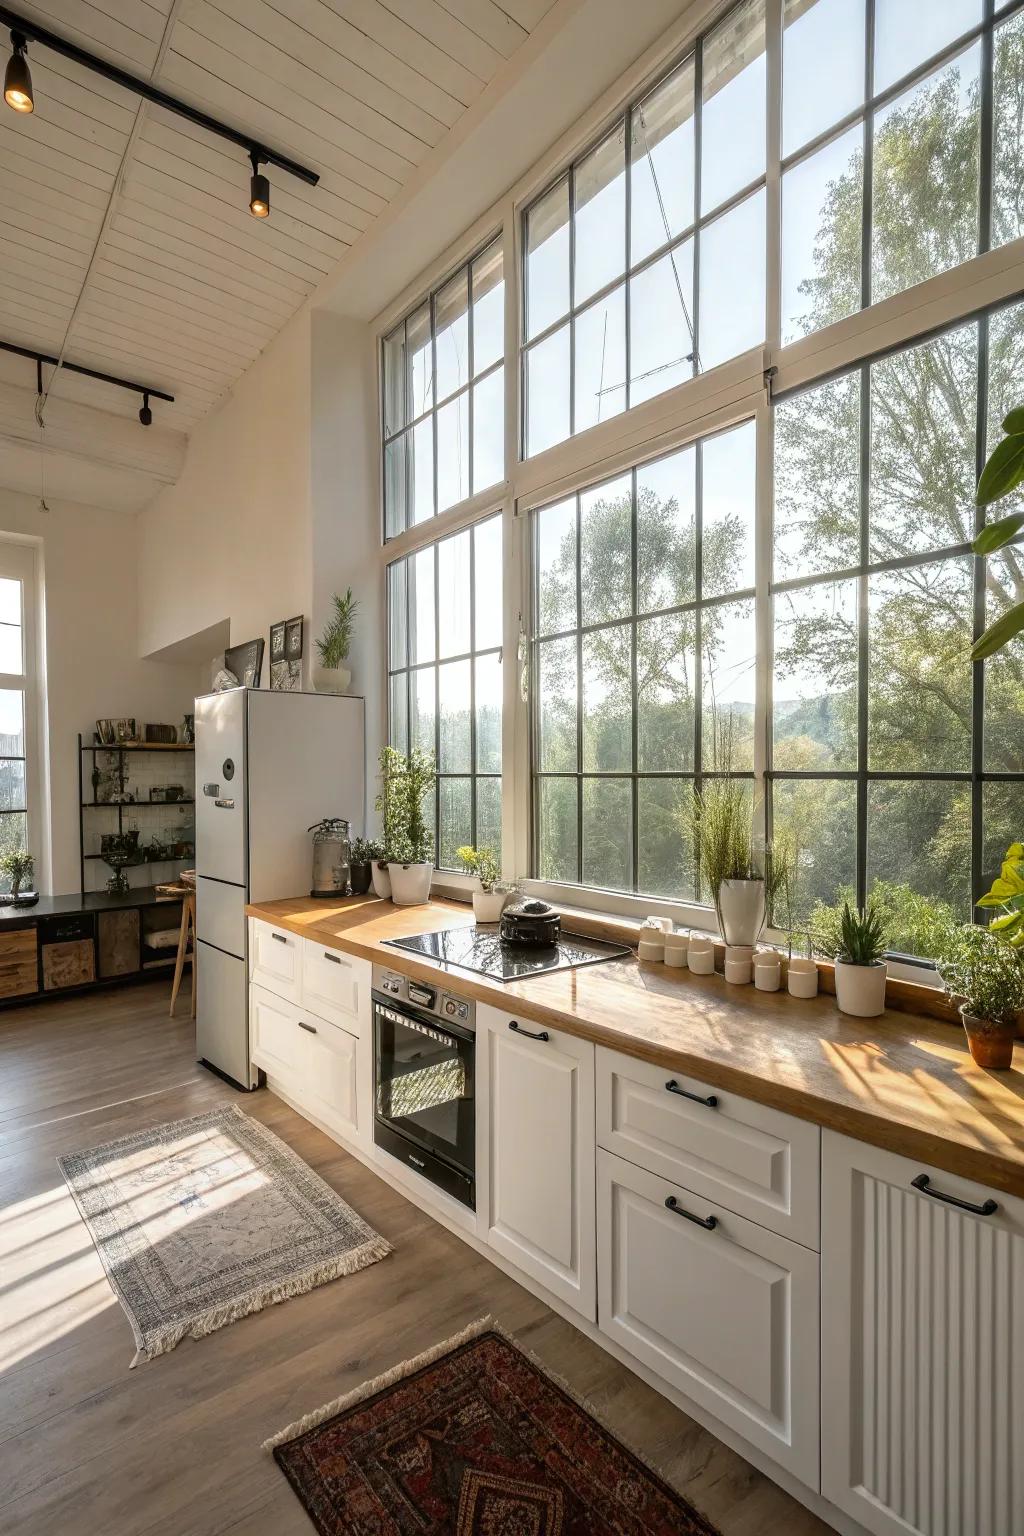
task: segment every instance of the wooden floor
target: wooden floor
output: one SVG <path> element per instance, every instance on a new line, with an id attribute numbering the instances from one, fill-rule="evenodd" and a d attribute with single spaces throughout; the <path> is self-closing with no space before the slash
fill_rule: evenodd
<path id="1" fill-rule="evenodd" d="M 245 1097 L 243 1107 L 282 1137 L 395 1246 L 393 1255 L 373 1267 L 235 1324 L 130 1372 L 132 1334 L 56 1166 L 56 1156 L 240 1097 L 193 1061 L 193 1025 L 167 1019 L 167 983 L 102 994 L 0 1014 L 0 1532 L 15 1536 L 309 1536 L 312 1527 L 272 1459 L 259 1448 L 270 1433 L 490 1312 L 592 1402 L 611 1428 L 638 1445 L 726 1536 L 808 1536 L 827 1527 L 592 1343 L 266 1091 Z"/>

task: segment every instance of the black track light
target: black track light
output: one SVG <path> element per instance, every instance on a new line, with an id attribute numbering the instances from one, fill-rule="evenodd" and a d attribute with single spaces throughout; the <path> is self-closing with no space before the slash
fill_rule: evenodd
<path id="1" fill-rule="evenodd" d="M 34 102 L 31 75 L 26 53 L 26 38 L 19 32 L 11 30 L 12 53 L 5 70 L 4 99 L 11 108 L 20 113 L 31 113 L 34 109 Z"/>
<path id="2" fill-rule="evenodd" d="M 265 218 L 269 216 L 270 210 L 270 186 L 268 178 L 259 171 L 260 160 L 255 150 L 250 153 L 252 172 L 250 187 L 250 195 L 249 210 L 252 216 L 259 218 Z"/>
<path id="3" fill-rule="evenodd" d="M 152 411 L 149 404 L 149 391 L 143 392 L 143 404 L 139 411 L 139 419 L 142 425 L 146 427 L 151 426 L 153 418 Z"/>

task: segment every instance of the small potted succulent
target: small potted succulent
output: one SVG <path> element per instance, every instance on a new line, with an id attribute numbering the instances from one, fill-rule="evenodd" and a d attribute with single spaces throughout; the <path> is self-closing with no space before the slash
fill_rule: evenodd
<path id="1" fill-rule="evenodd" d="M 842 1012 L 857 1017 L 874 1017 L 884 1013 L 887 970 L 885 956 L 887 940 L 884 924 L 875 904 L 870 901 L 865 909 L 854 909 L 845 901 L 837 934 L 819 935 L 819 947 L 834 960 L 837 1003 Z"/>
<path id="2" fill-rule="evenodd" d="M 366 894 L 370 889 L 373 872 L 373 865 L 383 857 L 383 846 L 379 843 L 358 837 L 352 843 L 350 866 L 350 880 L 352 895 Z"/>
<path id="3" fill-rule="evenodd" d="M 994 1070 L 1006 1070 L 1012 1066 L 1013 1049 L 1018 1017 L 1024 1009 L 1024 953 L 1000 934 L 968 923 L 962 927 L 939 961 L 939 970 L 947 994 L 957 1003 L 966 1034 L 971 1055 L 978 1066 Z"/>
<path id="4" fill-rule="evenodd" d="M 314 640 L 320 663 L 314 670 L 314 685 L 317 692 L 335 694 L 344 693 L 351 683 L 351 670 L 343 664 L 348 660 L 355 617 L 358 610 L 358 603 L 350 587 L 343 598 L 336 593 L 332 597 L 333 611 L 321 637 Z"/>
<path id="5" fill-rule="evenodd" d="M 468 875 L 475 876 L 479 883 L 479 889 L 474 889 L 472 896 L 474 916 L 478 923 L 498 923 L 509 892 L 499 885 L 501 871 L 498 860 L 492 849 L 488 847 L 477 849 L 467 845 L 457 849 L 457 857 Z"/>

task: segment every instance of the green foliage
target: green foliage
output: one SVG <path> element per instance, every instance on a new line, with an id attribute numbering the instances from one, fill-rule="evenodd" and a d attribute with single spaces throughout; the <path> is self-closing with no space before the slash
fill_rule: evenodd
<path id="1" fill-rule="evenodd" d="M 883 921 L 875 905 L 869 901 L 867 908 L 854 910 L 847 901 L 843 908 L 840 926 L 840 946 L 834 957 L 838 962 L 861 966 L 877 965 L 881 960 L 887 947 Z"/>
<path id="2" fill-rule="evenodd" d="M 1024 481 L 1024 425 L 1018 431 L 1003 438 L 992 451 L 984 467 L 977 486 L 976 501 L 979 506 L 986 506 L 1004 497 Z M 1014 419 L 1014 412 L 1007 419 Z"/>
<path id="3" fill-rule="evenodd" d="M 480 880 L 482 889 L 489 893 L 500 879 L 501 872 L 500 863 L 493 850 L 489 847 L 476 848 L 466 845 L 459 848 L 456 855 L 467 874 L 476 876 Z"/>
<path id="4" fill-rule="evenodd" d="M 383 844 L 357 836 L 352 845 L 351 856 L 351 864 L 371 864 L 383 858 Z"/>
<path id="5" fill-rule="evenodd" d="M 1000 874 L 993 882 L 989 890 L 977 903 L 978 908 L 997 911 L 1001 914 L 989 923 L 989 929 L 1016 947 L 1024 946 L 1024 845 L 1016 841 L 1008 849 L 1002 863 Z"/>
<path id="6" fill-rule="evenodd" d="M 944 953 L 959 926 L 949 905 L 941 901 L 930 899 L 903 883 L 877 881 L 871 891 L 869 901 L 882 925 L 889 952 L 931 957 Z M 835 956 L 842 948 L 842 916 L 844 908 L 855 900 L 852 888 L 843 887 L 836 903 L 817 902 L 811 912 L 809 925 L 814 945 L 821 954 Z"/>
<path id="7" fill-rule="evenodd" d="M 386 861 L 405 864 L 430 862 L 433 856 L 433 834 L 426 825 L 423 812 L 423 801 L 433 793 L 436 776 L 433 755 L 415 747 L 407 756 L 392 747 L 384 746 L 379 755 L 381 788 L 375 800 L 375 808 L 381 817 L 383 836 L 383 856 Z"/>
<path id="8" fill-rule="evenodd" d="M 0 871 L 10 879 L 12 893 L 18 895 L 23 884 L 31 880 L 34 870 L 34 858 L 32 854 L 20 848 L 6 850 L 0 856 Z"/>
<path id="9" fill-rule="evenodd" d="M 965 925 L 957 931 L 940 960 L 940 971 L 946 991 L 960 1006 L 963 1011 L 982 1021 L 998 1026 L 1013 1024 L 1024 1007 L 1024 954 L 1001 936 L 973 925 Z"/>
<path id="10" fill-rule="evenodd" d="M 321 664 L 327 669 L 336 670 L 348 658 L 354 622 L 358 609 L 358 602 L 349 586 L 344 597 L 334 594 L 332 599 L 333 613 L 325 628 L 322 636 L 315 641 Z"/>

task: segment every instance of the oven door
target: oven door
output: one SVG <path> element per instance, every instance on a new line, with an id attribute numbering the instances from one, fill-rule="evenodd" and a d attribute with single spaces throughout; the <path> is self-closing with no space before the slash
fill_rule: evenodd
<path id="1" fill-rule="evenodd" d="M 374 996 L 375 1074 L 375 1124 L 404 1138 L 461 1174 L 472 1184 L 475 1167 L 474 1035 Z M 388 1147 L 389 1137 L 377 1135 L 378 1143 Z"/>

